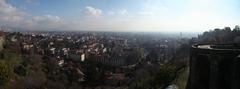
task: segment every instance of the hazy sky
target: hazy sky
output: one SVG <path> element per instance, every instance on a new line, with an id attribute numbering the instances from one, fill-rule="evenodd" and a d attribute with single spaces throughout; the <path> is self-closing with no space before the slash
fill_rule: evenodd
<path id="1" fill-rule="evenodd" d="M 231 26 L 240 25 L 240 0 L 0 0 L 0 26 L 3 25 L 19 28 L 33 30 L 73 30 L 96 31 L 143 31 L 172 32 L 187 31 L 196 32 L 203 31 L 216 28 L 222 28 L 225 26 Z"/>

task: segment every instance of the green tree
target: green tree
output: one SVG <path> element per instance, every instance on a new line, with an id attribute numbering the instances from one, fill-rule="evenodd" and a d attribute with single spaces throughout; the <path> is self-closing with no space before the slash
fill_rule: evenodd
<path id="1" fill-rule="evenodd" d="M 127 58 L 127 63 L 132 64 L 133 64 L 143 61 L 145 59 L 144 54 L 144 49 L 142 48 L 135 48 L 131 51 L 133 52 L 130 52 Z"/>
<path id="2" fill-rule="evenodd" d="M 236 25 L 234 29 L 233 28 L 233 32 L 238 32 L 240 29 L 239 25 Z"/>
<path id="3" fill-rule="evenodd" d="M 163 64 L 165 65 L 160 66 L 160 68 L 158 72 L 156 78 L 155 76 L 156 81 L 155 79 L 155 84 L 156 84 L 160 87 L 164 87 L 170 84 L 174 79 L 176 75 L 176 66 L 168 64 Z"/>
<path id="4" fill-rule="evenodd" d="M 20 65 L 16 67 L 15 66 L 14 71 L 15 73 L 21 76 L 27 76 L 29 74 L 30 70 L 28 66 Z"/>
<path id="5" fill-rule="evenodd" d="M 13 73 L 13 68 L 7 63 L 3 60 L 0 60 L 0 85 L 3 85 L 10 81 L 11 77 L 12 79 Z"/>
<path id="6" fill-rule="evenodd" d="M 142 69 L 140 69 L 136 71 L 136 76 L 134 82 L 130 85 L 130 89 L 150 89 L 154 86 L 151 85 L 152 81 L 155 81 L 153 79 L 153 75 L 152 75 L 148 72 L 150 71 L 145 68 Z"/>
<path id="7" fill-rule="evenodd" d="M 45 57 L 43 57 L 43 71 L 46 72 L 47 75 L 51 76 L 55 76 L 59 71 L 59 67 L 57 63 L 57 60 L 53 58 Z"/>
<path id="8" fill-rule="evenodd" d="M 95 57 L 90 57 L 87 61 L 86 60 L 84 65 L 85 65 L 84 73 L 85 75 L 85 81 L 86 79 L 85 83 L 87 83 L 89 85 L 93 86 L 97 86 L 103 84 L 105 82 L 104 79 L 105 75 L 104 77 L 104 72 L 101 68 L 101 66 L 99 66 L 95 60 Z"/>

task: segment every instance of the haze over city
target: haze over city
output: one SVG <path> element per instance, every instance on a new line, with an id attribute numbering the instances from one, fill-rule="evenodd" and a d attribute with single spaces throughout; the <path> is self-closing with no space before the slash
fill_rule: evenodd
<path id="1" fill-rule="evenodd" d="M 203 32 L 203 31 L 215 28 L 222 28 L 225 26 L 235 27 L 234 26 L 240 23 L 240 15 L 239 11 L 240 7 L 240 0 L 60 0 L 0 0 L 0 21 L 1 25 L 17 29 L 33 30 L 34 31 L 38 30 L 53 31 L 110 31 L 117 32 L 121 31 L 126 32 L 190 32 Z"/>

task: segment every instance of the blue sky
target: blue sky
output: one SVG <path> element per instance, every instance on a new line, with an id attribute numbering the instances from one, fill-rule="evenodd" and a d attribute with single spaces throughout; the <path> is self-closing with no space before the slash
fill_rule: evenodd
<path id="1" fill-rule="evenodd" d="M 228 26 L 233 27 L 240 24 L 240 0 L 0 0 L 0 25 L 9 25 L 13 27 L 18 28 L 33 30 L 64 30 L 105 31 L 140 31 L 163 32 L 200 32 L 216 28 L 223 28 L 224 26 Z"/>

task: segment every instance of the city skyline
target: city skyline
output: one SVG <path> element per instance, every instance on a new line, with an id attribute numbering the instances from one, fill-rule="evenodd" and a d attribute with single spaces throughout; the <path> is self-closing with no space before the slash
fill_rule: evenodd
<path id="1" fill-rule="evenodd" d="M 135 31 L 152 32 L 202 32 L 217 27 L 222 28 L 225 26 L 235 27 L 234 26 L 239 24 L 240 14 L 237 12 L 240 8 L 240 1 L 236 0 L 183 0 L 179 1 L 175 0 L 120 0 L 122 1 L 114 0 L 61 0 L 63 1 L 55 0 L 0 0 L 0 20 L 2 26 L 9 26 L 15 28 L 25 29 L 30 30 L 44 30 L 83 31 L 130 31 L 137 32 Z"/>

